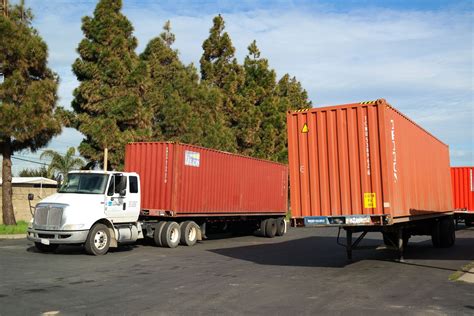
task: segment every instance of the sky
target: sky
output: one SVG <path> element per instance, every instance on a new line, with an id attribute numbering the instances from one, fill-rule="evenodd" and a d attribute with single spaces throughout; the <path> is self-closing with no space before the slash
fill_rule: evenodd
<path id="1" fill-rule="evenodd" d="M 474 165 L 473 39 L 473 1 L 407 0 L 261 1 L 204 0 L 184 1 L 123 0 L 123 12 L 133 24 L 139 44 L 137 53 L 142 52 L 148 41 L 159 35 L 165 22 L 169 19 L 177 39 L 173 47 L 178 49 L 183 62 L 199 65 L 203 42 L 208 36 L 213 17 L 218 14 L 223 15 L 239 61 L 243 62 L 249 44 L 255 39 L 263 57 L 267 58 L 280 77 L 286 73 L 296 77 L 307 91 L 314 107 L 372 100 L 383 98 L 441 140 L 450 146 L 450 157 L 452 166 Z M 73 90 L 78 84 L 70 67 L 78 56 L 76 49 L 83 36 L 81 29 L 81 17 L 92 14 L 96 4 L 95 0 L 26 0 L 27 6 L 31 7 L 35 16 L 33 24 L 49 47 L 49 65 L 60 76 L 59 105 L 70 108 Z M 84 136 L 72 129 L 64 129 L 61 135 L 54 138 L 46 148 L 65 153 L 68 147 L 78 146 Z M 15 154 L 16 158 L 48 163 L 38 158 L 42 151 L 35 153 L 24 151 Z M 25 168 L 35 168 L 41 165 L 15 159 L 13 163 L 14 174 Z"/>

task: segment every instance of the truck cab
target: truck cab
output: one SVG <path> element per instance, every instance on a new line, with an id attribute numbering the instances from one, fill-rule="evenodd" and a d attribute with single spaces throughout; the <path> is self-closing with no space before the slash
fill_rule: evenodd
<path id="1" fill-rule="evenodd" d="M 141 226 L 138 222 L 140 211 L 140 186 L 139 175 L 135 173 L 95 171 L 72 171 L 68 175 L 58 192 L 42 200 L 36 205 L 34 217 L 29 226 L 27 234 L 28 240 L 33 241 L 40 252 L 53 251 L 61 244 L 84 244 L 87 252 L 91 254 L 98 255 L 106 253 L 109 247 L 116 247 L 118 243 L 131 242 L 143 237 Z"/>

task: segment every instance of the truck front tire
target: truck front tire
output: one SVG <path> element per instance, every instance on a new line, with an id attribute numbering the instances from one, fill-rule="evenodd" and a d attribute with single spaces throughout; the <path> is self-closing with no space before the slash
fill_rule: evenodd
<path id="1" fill-rule="evenodd" d="M 59 246 L 58 244 L 54 244 L 46 245 L 39 242 L 35 242 L 35 246 L 38 251 L 42 253 L 54 252 L 58 247 Z"/>
<path id="2" fill-rule="evenodd" d="M 111 239 L 109 229 L 106 225 L 98 223 L 93 226 L 90 231 L 88 235 L 87 239 L 85 243 L 85 249 L 88 254 L 97 256 L 106 254 L 109 248 Z"/>
<path id="3" fill-rule="evenodd" d="M 174 248 L 178 246 L 180 241 L 180 228 L 178 223 L 174 222 L 167 222 L 165 226 L 163 228 L 161 235 L 161 242 L 163 247 Z"/>

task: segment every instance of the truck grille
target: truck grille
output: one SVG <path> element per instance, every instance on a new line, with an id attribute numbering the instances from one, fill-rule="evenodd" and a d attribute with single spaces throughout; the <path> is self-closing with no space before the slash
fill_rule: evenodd
<path id="1" fill-rule="evenodd" d="M 59 229 L 61 225 L 63 212 L 63 208 L 61 207 L 50 206 L 46 205 L 47 206 L 40 206 L 36 208 L 34 219 L 34 223 L 36 228 L 43 229 Z"/>

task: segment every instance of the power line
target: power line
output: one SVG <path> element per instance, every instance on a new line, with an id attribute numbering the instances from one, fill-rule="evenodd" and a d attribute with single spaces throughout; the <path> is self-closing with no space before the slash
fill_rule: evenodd
<path id="1" fill-rule="evenodd" d="M 10 158 L 14 159 L 27 162 L 38 164 L 45 166 L 48 166 L 48 164 L 39 162 L 26 159 L 13 156 Z"/>

